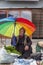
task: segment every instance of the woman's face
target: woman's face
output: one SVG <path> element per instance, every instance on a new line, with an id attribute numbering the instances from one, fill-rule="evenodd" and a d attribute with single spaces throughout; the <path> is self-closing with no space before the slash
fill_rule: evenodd
<path id="1" fill-rule="evenodd" d="M 22 36 L 24 35 L 24 30 L 22 28 L 19 32 L 19 35 Z"/>

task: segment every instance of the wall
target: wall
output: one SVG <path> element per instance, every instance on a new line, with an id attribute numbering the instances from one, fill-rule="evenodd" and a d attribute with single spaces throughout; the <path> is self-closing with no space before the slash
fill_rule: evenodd
<path id="1" fill-rule="evenodd" d="M 43 8 L 43 0 L 39 0 L 38 2 L 12 2 L 0 1 L 0 8 Z"/>

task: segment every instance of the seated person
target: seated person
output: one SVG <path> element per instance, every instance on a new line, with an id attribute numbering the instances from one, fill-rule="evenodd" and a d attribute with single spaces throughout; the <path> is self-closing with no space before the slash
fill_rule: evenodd
<path id="1" fill-rule="evenodd" d="M 36 52 L 40 52 L 41 54 L 41 60 L 43 60 L 43 42 L 41 41 L 37 43 L 36 48 Z"/>
<path id="2" fill-rule="evenodd" d="M 14 46 L 16 46 L 16 48 L 18 51 L 21 52 L 22 56 L 18 58 L 27 58 L 30 57 L 32 53 L 32 48 L 31 49 L 32 42 L 30 39 L 27 35 L 25 35 L 25 29 L 24 28 L 22 28 L 19 30 L 19 36 L 16 37 L 13 35 L 12 39 L 11 39 L 11 43 L 13 45 L 14 44 Z M 36 57 L 35 56 L 31 58 L 35 59 L 35 60 L 39 58 L 37 56 Z M 37 62 L 37 65 L 39 65 L 39 62 Z M 16 45 L 14 43 L 16 41 Z M 15 39 L 16 39 L 16 40 Z"/>
<path id="3" fill-rule="evenodd" d="M 22 56 L 20 57 L 26 58 L 30 57 L 31 52 L 32 54 L 32 50 L 31 46 L 32 42 L 29 37 L 25 35 L 25 29 L 22 27 L 19 31 L 19 36 L 17 36 L 17 41 L 16 48 L 20 53 L 21 51 Z"/>
<path id="4" fill-rule="evenodd" d="M 37 43 L 36 50 L 37 52 L 41 52 L 42 49 L 43 51 L 43 41 L 42 43 L 41 41 Z"/>

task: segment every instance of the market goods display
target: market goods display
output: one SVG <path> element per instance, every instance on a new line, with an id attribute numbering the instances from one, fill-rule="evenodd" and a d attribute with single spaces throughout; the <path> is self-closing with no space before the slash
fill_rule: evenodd
<path id="1" fill-rule="evenodd" d="M 10 54 L 11 53 L 13 53 L 17 55 L 21 55 L 21 53 L 17 51 L 15 47 L 13 46 L 4 46 L 5 50 Z"/>

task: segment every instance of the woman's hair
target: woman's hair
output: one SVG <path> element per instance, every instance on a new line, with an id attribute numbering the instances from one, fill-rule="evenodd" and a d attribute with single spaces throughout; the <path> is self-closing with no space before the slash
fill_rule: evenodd
<path id="1" fill-rule="evenodd" d="M 19 31 L 23 30 L 25 34 L 25 30 L 22 26 L 22 29 L 21 27 Z"/>

